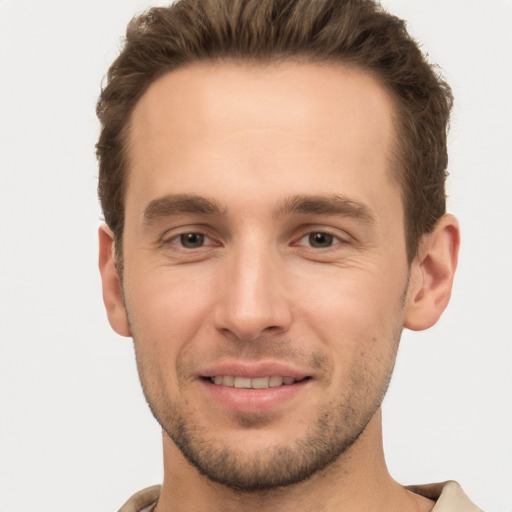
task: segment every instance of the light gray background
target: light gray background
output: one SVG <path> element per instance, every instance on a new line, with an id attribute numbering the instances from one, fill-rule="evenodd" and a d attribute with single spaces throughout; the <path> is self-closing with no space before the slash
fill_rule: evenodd
<path id="1" fill-rule="evenodd" d="M 1 341 L 0 366 L 0 510 L 5 512 L 114 511 L 137 489 L 162 481 L 160 433 L 145 404 L 136 375 L 131 341 L 111 333 L 103 309 L 98 271 L 96 231 L 101 219 L 95 193 L 97 169 L 93 151 L 99 128 L 93 112 L 102 77 L 118 50 L 125 25 L 133 14 L 148 6 L 147 1 L 0 0 L 0 195 L 0 337 Z M 460 265 L 451 304 L 440 323 L 428 332 L 404 334 L 396 372 L 385 405 L 385 445 L 390 471 L 404 484 L 458 479 L 474 501 L 490 512 L 512 511 L 512 350 L 511 345 L 512 289 L 512 155 L 512 2 L 508 0 L 385 0 L 385 5 L 409 21 L 409 28 L 443 70 L 457 97 L 450 138 L 449 210 L 460 218 L 463 239 Z"/>

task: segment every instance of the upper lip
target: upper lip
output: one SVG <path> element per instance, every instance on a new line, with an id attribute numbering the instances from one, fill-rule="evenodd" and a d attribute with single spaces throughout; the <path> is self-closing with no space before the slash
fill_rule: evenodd
<path id="1" fill-rule="evenodd" d="M 301 380 L 311 375 L 285 363 L 273 362 L 226 362 L 210 365 L 199 371 L 199 376 L 207 378 L 217 376 L 235 376 L 250 378 L 258 378 L 270 376 L 275 376 L 292 377 L 297 380 Z"/>

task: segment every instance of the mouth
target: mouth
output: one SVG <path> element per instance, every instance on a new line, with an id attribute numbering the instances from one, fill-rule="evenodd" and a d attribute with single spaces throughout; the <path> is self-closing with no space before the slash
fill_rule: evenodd
<path id="1" fill-rule="evenodd" d="M 220 375 L 216 375 L 205 378 L 215 385 L 231 388 L 244 389 L 266 389 L 292 385 L 309 379 L 310 377 L 297 378 L 289 376 L 283 376 L 275 375 L 252 378 L 242 376 Z"/>
<path id="2" fill-rule="evenodd" d="M 204 400 L 204 410 L 211 409 L 213 414 L 218 414 L 219 406 L 221 410 L 250 415 L 281 411 L 301 403 L 297 397 L 302 397 L 306 401 L 305 394 L 310 392 L 315 376 L 306 370 L 296 367 L 292 364 L 275 361 L 242 361 L 238 360 L 213 363 L 207 367 L 200 368 L 197 376 L 201 384 L 199 396 Z"/>

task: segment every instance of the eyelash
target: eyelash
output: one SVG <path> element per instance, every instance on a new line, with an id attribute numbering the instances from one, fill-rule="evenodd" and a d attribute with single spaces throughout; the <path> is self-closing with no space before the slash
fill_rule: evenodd
<path id="1" fill-rule="evenodd" d="M 349 241 L 336 234 L 331 231 L 323 229 L 318 230 L 311 230 L 301 236 L 298 240 L 294 245 L 300 245 L 298 246 L 306 245 L 308 248 L 321 250 L 322 249 L 327 250 L 332 248 L 339 244 L 345 244 Z M 314 246 L 312 238 L 319 235 L 329 241 L 329 245 L 326 247 Z M 305 245 L 300 243 L 300 242 L 305 239 L 308 239 Z"/>
<path id="2" fill-rule="evenodd" d="M 343 244 L 347 244 L 348 240 L 344 239 L 338 235 L 328 230 L 322 229 L 317 230 L 311 230 L 301 235 L 292 245 L 299 246 L 306 246 L 311 249 L 320 250 L 325 250 L 332 249 L 334 245 Z M 185 231 L 166 239 L 162 240 L 162 244 L 167 245 L 176 245 L 181 249 L 189 251 L 217 245 L 212 237 L 202 231 L 194 231 Z M 192 235 L 199 237 L 201 244 L 196 247 L 186 247 L 185 242 L 185 237 Z M 312 237 L 319 235 L 326 238 L 328 242 L 328 246 L 324 247 L 316 246 L 312 245 Z M 304 244 L 300 242 L 307 238 L 309 241 Z M 205 243 L 208 239 L 210 243 Z"/>
<path id="3" fill-rule="evenodd" d="M 162 240 L 162 245 L 177 245 L 180 249 L 189 250 L 199 249 L 206 246 L 210 246 L 215 244 L 210 243 L 205 245 L 204 243 L 197 247 L 186 247 L 183 242 L 185 237 L 192 235 L 200 237 L 203 241 L 207 239 L 213 242 L 213 239 L 205 233 L 201 231 L 187 231 L 176 234 L 169 238 Z"/>

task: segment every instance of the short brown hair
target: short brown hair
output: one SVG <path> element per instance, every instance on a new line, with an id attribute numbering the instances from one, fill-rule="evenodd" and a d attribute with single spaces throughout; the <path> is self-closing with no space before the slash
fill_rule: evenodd
<path id="1" fill-rule="evenodd" d="M 437 221 L 445 212 L 445 186 L 447 162 L 446 138 L 452 99 L 450 88 L 423 55 L 415 42 L 407 33 L 404 21 L 388 13 L 375 0 L 181 0 L 167 7 L 155 7 L 135 18 L 128 25 L 124 47 L 108 71 L 107 82 L 98 101 L 97 112 L 101 125 L 101 132 L 97 146 L 99 165 L 99 195 L 106 222 L 113 231 L 118 257 L 122 252 L 122 239 L 124 224 L 124 197 L 127 179 L 127 156 L 126 149 L 127 129 L 134 107 L 151 83 L 167 72 L 194 62 L 223 60 L 250 61 L 257 63 L 299 59 L 309 62 L 341 64 L 355 67 L 372 74 L 391 93 L 397 112 L 396 177 L 402 192 L 408 260 L 413 261 L 421 236 L 431 231 Z"/>

